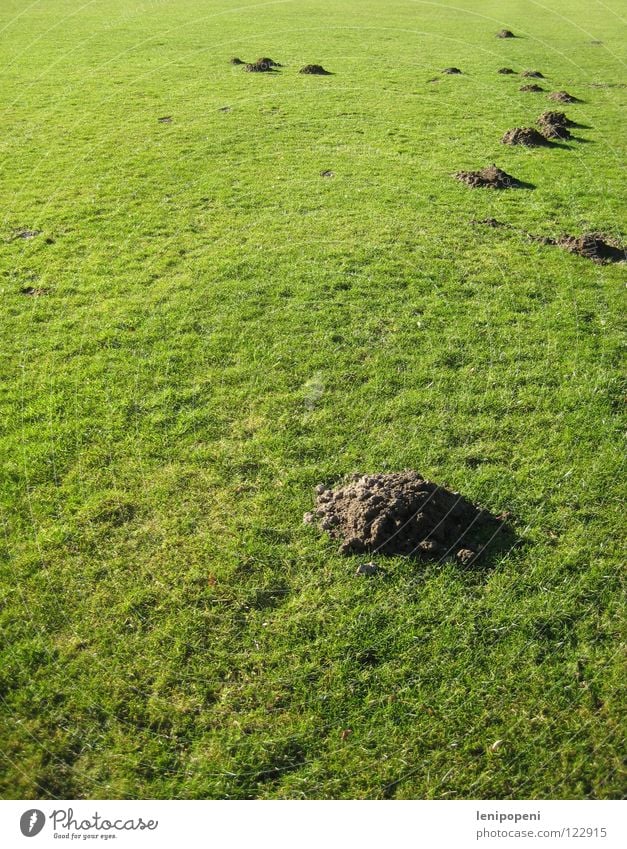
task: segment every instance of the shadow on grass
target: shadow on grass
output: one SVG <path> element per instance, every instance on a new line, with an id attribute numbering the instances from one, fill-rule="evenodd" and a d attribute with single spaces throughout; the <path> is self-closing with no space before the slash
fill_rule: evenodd
<path id="1" fill-rule="evenodd" d="M 490 574 L 513 549 L 524 545 L 524 540 L 508 521 L 502 521 L 490 516 L 479 532 L 465 534 L 453 542 L 447 550 L 438 558 L 430 558 L 416 554 L 403 556 L 410 567 L 416 570 L 416 581 L 422 581 L 423 571 L 436 565 L 452 564 L 469 584 L 476 585 L 484 582 Z M 393 580 L 397 576 L 397 572 L 386 568 L 385 561 L 399 555 L 392 554 L 388 556 L 382 552 L 371 552 L 363 554 L 358 562 L 362 563 L 371 558 L 376 558 L 376 568 L 371 574 L 386 582 Z M 476 553 L 474 557 L 469 557 L 467 562 L 461 563 L 455 554 L 466 546 L 471 546 Z"/>
<path id="2" fill-rule="evenodd" d="M 510 188 L 519 189 L 533 190 L 537 188 L 536 184 L 535 184 L 517 179 L 515 184 Z"/>

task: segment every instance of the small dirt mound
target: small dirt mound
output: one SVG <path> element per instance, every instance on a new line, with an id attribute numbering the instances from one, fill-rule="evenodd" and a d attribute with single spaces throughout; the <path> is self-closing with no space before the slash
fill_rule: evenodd
<path id="1" fill-rule="evenodd" d="M 521 77 L 534 78 L 544 78 L 544 75 L 540 72 L 536 70 L 527 70 L 522 73 Z"/>
<path id="2" fill-rule="evenodd" d="M 500 520 L 472 504 L 457 492 L 453 492 L 426 480 L 413 470 L 398 473 L 363 475 L 353 475 L 334 491 L 321 485 L 316 488 L 317 497 L 315 513 L 305 514 L 304 521 L 309 524 L 319 521 L 321 529 L 326 531 L 334 538 L 342 541 L 340 552 L 347 555 L 368 552 L 436 559 L 454 555 L 460 563 L 467 564 L 476 559 L 481 550 L 479 540 L 488 525 L 498 524 Z"/>
<path id="3" fill-rule="evenodd" d="M 602 264 L 613 262 L 624 262 L 627 258 L 627 247 L 621 245 L 615 240 L 598 233 L 587 233 L 580 236 L 565 235 L 558 238 L 554 243 L 570 252 Z"/>
<path id="4" fill-rule="evenodd" d="M 513 69 L 505 67 L 504 68 L 500 68 L 498 71 L 499 74 L 505 75 L 509 75 L 517 73 L 513 70 Z"/>
<path id="5" fill-rule="evenodd" d="M 524 92 L 541 92 L 545 90 L 542 87 L 536 84 L 528 84 L 520 87 L 519 91 Z"/>
<path id="6" fill-rule="evenodd" d="M 451 67 L 443 69 L 442 73 L 450 75 L 457 75 L 462 74 L 461 70 L 455 67 Z"/>
<path id="7" fill-rule="evenodd" d="M 566 103 L 576 103 L 581 101 L 577 98 L 564 91 L 559 91 L 548 94 L 548 99 L 559 102 Z"/>
<path id="8" fill-rule="evenodd" d="M 308 64 L 300 69 L 299 73 L 303 74 L 312 75 L 330 75 L 330 72 L 326 70 L 323 66 L 315 64 Z"/>
<path id="9" fill-rule="evenodd" d="M 499 38 L 505 39 L 506 38 L 515 38 L 515 36 L 512 31 L 511 31 L 507 29 L 503 29 L 496 34 L 496 37 Z"/>
<path id="10" fill-rule="evenodd" d="M 245 64 L 244 61 L 237 57 L 234 57 L 230 59 L 230 64 L 234 66 L 237 66 Z"/>
<path id="11" fill-rule="evenodd" d="M 255 64 L 263 64 L 267 65 L 271 68 L 279 68 L 283 66 L 274 60 L 268 57 L 259 57 L 255 62 Z"/>
<path id="12" fill-rule="evenodd" d="M 172 123 L 172 116 L 162 116 L 157 119 L 158 123 Z"/>
<path id="13" fill-rule="evenodd" d="M 515 188 L 522 185 L 518 180 L 495 166 L 495 164 L 478 171 L 461 171 L 454 174 L 455 178 L 472 187 L 485 187 L 498 189 Z"/>
<path id="14" fill-rule="evenodd" d="M 511 145 L 522 145 L 530 147 L 541 146 L 549 144 L 548 140 L 539 132 L 534 128 L 527 127 L 525 128 L 514 128 L 507 131 L 501 139 L 501 143 Z"/>
<path id="15" fill-rule="evenodd" d="M 247 72 L 256 73 L 273 72 L 275 69 L 267 63 L 262 63 L 257 62 L 253 63 L 249 63 L 245 65 L 245 71 Z"/>

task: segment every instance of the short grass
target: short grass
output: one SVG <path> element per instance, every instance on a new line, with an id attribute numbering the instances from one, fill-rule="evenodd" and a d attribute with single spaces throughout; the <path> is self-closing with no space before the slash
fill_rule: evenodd
<path id="1" fill-rule="evenodd" d="M 5 797 L 344 798 L 616 797 L 621 795 L 621 487 L 621 312 L 625 267 L 600 265 L 527 240 L 522 231 L 547 235 L 596 229 L 621 237 L 621 109 L 624 105 L 624 39 L 616 0 L 442 2 L 306 0 L 244 4 L 230 0 L 3 1 L 1 12 L 2 230 L 1 234 L 3 535 L 0 791 Z M 332 542 L 301 522 L 316 485 L 352 472 L 413 468 L 492 509 L 513 512 L 517 544 L 497 550 L 481 571 L 391 559 L 384 576 L 362 580 Z M 576 141 L 548 151 L 505 148 L 498 140 L 509 127 L 530 124 L 550 104 L 542 94 L 520 94 L 521 79 L 496 74 L 502 65 L 542 70 L 547 91 L 564 88 L 583 100 L 565 110 L 582 125 Z M 500 193 L 470 189 L 451 179 L 451 172 L 494 163 L 537 188 Z M 227 61 L 264 55 L 285 63 L 278 74 L 247 74 Z M 321 62 L 333 76 L 298 76 L 306 62 Z M 514 226 L 497 231 L 470 223 L 491 215 Z M 465 72 L 429 83 L 449 64 Z M 43 231 L 32 239 L 11 239 L 18 228 Z M 493 37 L 503 26 L 521 36 L 506 42 Z"/>

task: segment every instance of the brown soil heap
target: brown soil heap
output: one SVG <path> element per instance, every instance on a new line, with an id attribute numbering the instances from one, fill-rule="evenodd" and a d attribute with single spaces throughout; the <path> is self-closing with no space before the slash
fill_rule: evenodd
<path id="1" fill-rule="evenodd" d="M 303 74 L 316 75 L 328 75 L 331 73 L 325 69 L 321 65 L 313 64 L 308 64 L 300 69 L 299 73 Z"/>
<path id="2" fill-rule="evenodd" d="M 507 75 L 514 74 L 516 73 L 513 69 L 505 67 L 498 70 L 499 75 L 500 74 Z"/>
<path id="3" fill-rule="evenodd" d="M 304 521 L 308 523 L 320 522 L 320 527 L 333 537 L 342 541 L 340 550 L 344 555 L 371 552 L 414 557 L 442 558 L 452 554 L 462 563 L 472 562 L 477 556 L 481 546 L 476 542 L 489 524 L 492 528 L 500 521 L 471 503 L 459 494 L 425 480 L 413 470 L 396 473 L 351 476 L 338 488 L 333 490 L 320 485 L 316 488 L 316 512 L 305 514 Z"/>
<path id="4" fill-rule="evenodd" d="M 272 68 L 278 68 L 283 66 L 281 64 L 268 57 L 261 57 L 256 60 L 255 64 L 263 64 L 267 65 Z"/>
<path id="5" fill-rule="evenodd" d="M 545 90 L 536 84 L 528 84 L 523 86 L 518 89 L 522 92 L 541 92 Z"/>
<path id="6" fill-rule="evenodd" d="M 237 57 L 234 57 L 230 59 L 230 64 L 236 66 L 244 64 L 243 60 Z"/>
<path id="7" fill-rule="evenodd" d="M 540 133 L 536 129 L 527 127 L 528 128 L 514 128 L 507 131 L 501 139 L 501 143 L 512 145 L 522 145 L 531 147 L 536 146 L 540 146 L 549 144 L 546 138 Z"/>
<path id="8" fill-rule="evenodd" d="M 457 172 L 454 176 L 459 180 L 472 187 L 486 187 L 498 189 L 513 188 L 520 187 L 521 183 L 515 178 L 493 165 L 478 171 L 463 171 Z"/>
<path id="9" fill-rule="evenodd" d="M 564 91 L 557 91 L 559 92 L 554 92 L 548 95 L 548 99 L 559 102 L 566 103 L 573 103 L 580 102 L 578 98 L 575 97 Z"/>
<path id="10" fill-rule="evenodd" d="M 443 69 L 442 73 L 447 74 L 462 74 L 461 70 L 455 67 L 451 67 Z"/>
<path id="11" fill-rule="evenodd" d="M 506 29 L 504 29 L 500 31 L 496 34 L 497 39 L 498 38 L 513 38 L 515 37 L 512 31 Z"/>
<path id="12" fill-rule="evenodd" d="M 572 253 L 582 256 L 598 263 L 623 262 L 627 259 L 627 248 L 612 239 L 608 241 L 607 237 L 599 233 L 586 233 L 578 237 L 569 235 L 560 236 L 554 243 Z"/>
<path id="13" fill-rule="evenodd" d="M 533 70 L 527 70 L 522 73 L 523 78 L 524 77 L 531 78 L 544 78 L 543 74 L 541 72 Z"/>

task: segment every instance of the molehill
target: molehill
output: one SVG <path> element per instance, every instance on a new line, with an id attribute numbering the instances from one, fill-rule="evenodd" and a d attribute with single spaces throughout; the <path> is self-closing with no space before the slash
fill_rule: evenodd
<path id="1" fill-rule="evenodd" d="M 319 485 L 316 489 L 316 511 L 304 515 L 304 523 L 316 524 L 333 538 L 341 541 L 340 551 L 344 554 L 376 553 L 420 558 L 439 559 L 450 557 L 465 565 L 475 560 L 483 550 L 481 539 L 496 533 L 503 521 L 478 507 L 458 493 L 425 479 L 415 471 L 350 476 L 334 489 Z"/>
<path id="2" fill-rule="evenodd" d="M 513 177 L 494 165 L 492 165 L 478 171 L 463 171 L 457 172 L 454 176 L 459 180 L 472 187 L 483 187 L 499 189 L 514 188 L 522 187 L 520 181 Z"/>
<path id="3" fill-rule="evenodd" d="M 524 128 L 514 128 L 507 131 L 501 139 L 502 144 L 515 145 L 522 145 L 532 147 L 537 146 L 541 146 L 549 144 L 548 140 L 539 132 L 535 128 L 526 127 Z"/>

